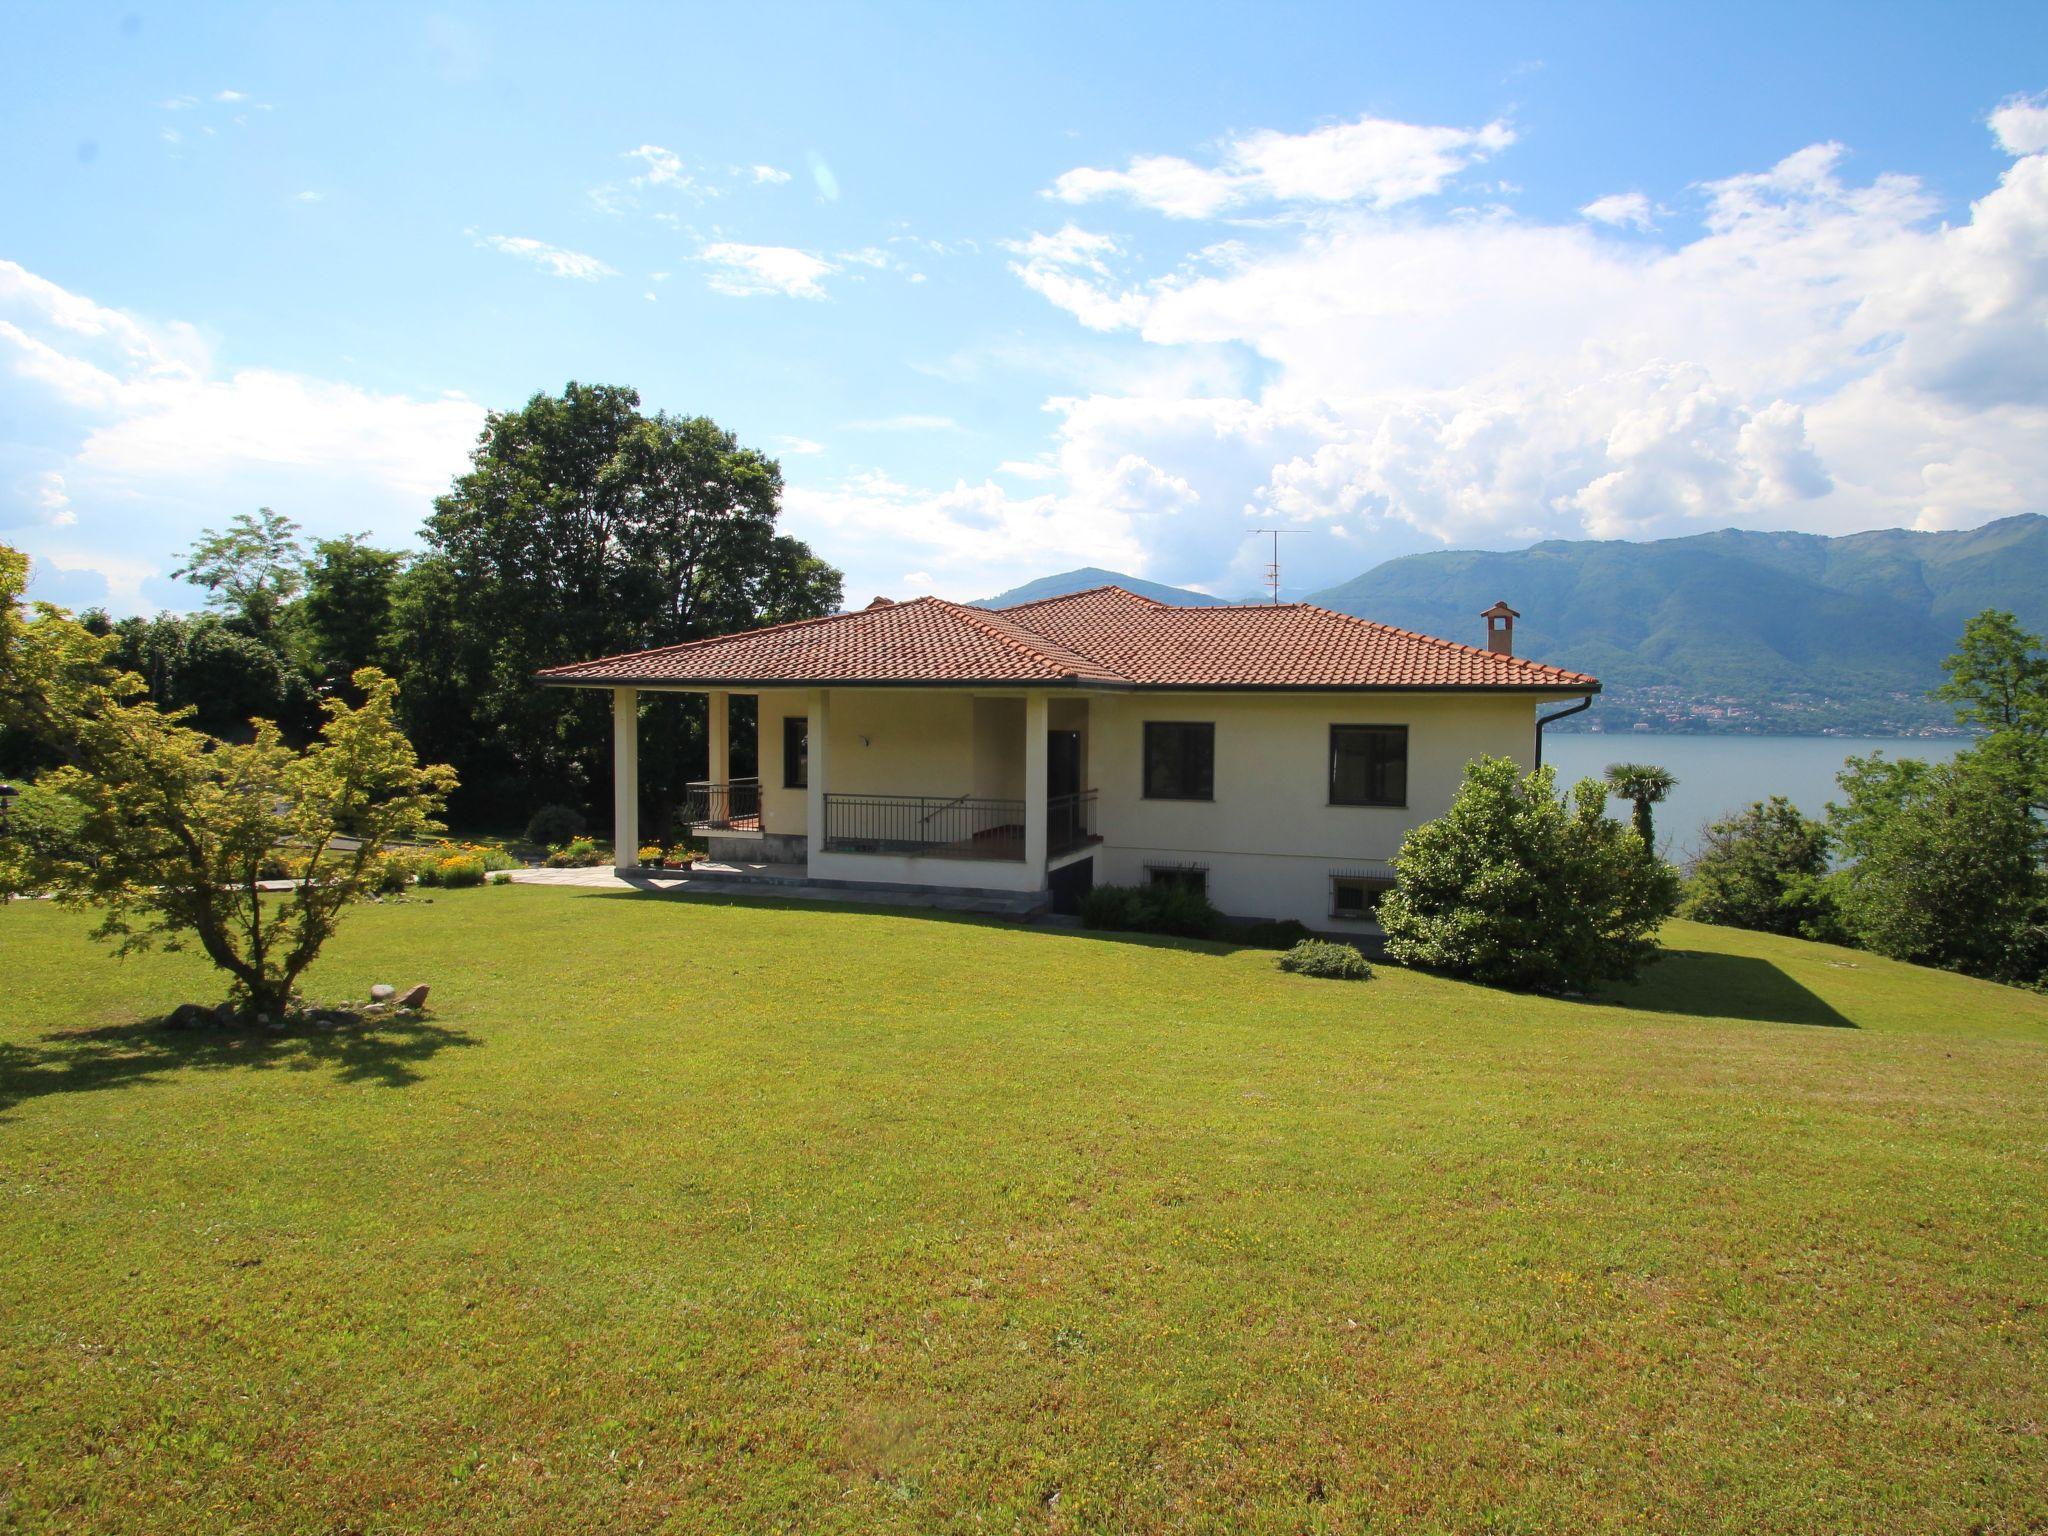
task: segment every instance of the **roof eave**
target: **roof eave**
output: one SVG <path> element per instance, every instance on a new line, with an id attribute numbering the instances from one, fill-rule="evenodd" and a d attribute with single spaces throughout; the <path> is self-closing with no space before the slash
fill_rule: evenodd
<path id="1" fill-rule="evenodd" d="M 609 689 L 627 687 L 684 691 L 717 690 L 755 691 L 824 688 L 928 688 L 932 689 L 1065 688 L 1114 693 L 1458 693 L 1579 696 L 1603 692 L 1599 680 L 1536 680 L 1508 683 L 1265 683 L 1128 682 L 1077 677 L 1039 678 L 949 678 L 943 679 L 865 678 L 804 679 L 656 677 L 652 676 L 563 677 L 540 673 L 534 679 L 540 686 Z"/>

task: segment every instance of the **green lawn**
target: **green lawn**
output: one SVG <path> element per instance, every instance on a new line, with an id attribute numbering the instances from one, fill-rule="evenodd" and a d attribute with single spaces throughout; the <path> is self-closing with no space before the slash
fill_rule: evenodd
<path id="1" fill-rule="evenodd" d="M 432 981 L 432 1019 L 377 1034 L 243 1040 L 153 1032 L 138 1019 L 218 989 L 189 956 L 114 962 L 44 904 L 0 909 L 0 1529 L 118 1532 L 703 1531 L 2041 1531 L 2048 1503 L 2048 999 L 1821 947 L 1674 923 L 1671 958 L 1608 1006 L 1530 999 L 1388 970 L 1364 986 L 1284 977 L 1266 954 L 872 912 L 696 903 L 519 886 L 355 913 L 313 979 L 316 995 Z"/>

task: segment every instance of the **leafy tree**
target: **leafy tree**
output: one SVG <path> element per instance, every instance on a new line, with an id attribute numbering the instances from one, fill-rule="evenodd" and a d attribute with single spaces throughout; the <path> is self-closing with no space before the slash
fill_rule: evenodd
<path id="1" fill-rule="evenodd" d="M 126 618 L 111 626 L 108 660 L 117 670 L 138 675 L 152 700 L 165 712 L 190 709 L 194 726 L 222 737 L 248 737 L 255 717 L 277 721 L 293 740 L 302 740 L 316 728 L 317 714 L 304 678 L 280 650 L 218 614 L 180 615 L 164 613 L 151 618 Z"/>
<path id="2" fill-rule="evenodd" d="M 389 667 L 392 659 L 390 639 L 394 593 L 404 559 L 399 552 L 374 548 L 359 534 L 317 542 L 305 572 L 305 594 L 294 607 L 296 638 L 308 671 L 328 691 L 346 691 L 355 672 L 366 666 Z"/>
<path id="3" fill-rule="evenodd" d="M 1463 782 L 1446 814 L 1409 832 L 1395 860 L 1397 886 L 1381 900 L 1379 914 L 1391 956 L 1406 963 L 1499 985 L 1548 992 L 1581 991 L 1602 980 L 1631 978 L 1654 954 L 1653 934 L 1677 904 L 1677 876 L 1662 860 L 1644 859 L 1638 835 L 1605 815 L 1606 790 L 1597 780 L 1582 779 L 1564 800 L 1556 794 L 1554 770 L 1546 767 L 1524 777 L 1510 759 L 1484 757 L 1467 765 Z"/>
<path id="4" fill-rule="evenodd" d="M 273 724 L 258 721 L 253 742 L 232 745 L 211 738 L 144 698 L 140 680 L 109 665 L 110 642 L 47 604 L 28 614 L 20 602 L 27 561 L 0 546 L 0 723 L 37 735 L 63 763 L 38 781 L 37 793 L 68 808 L 60 836 L 8 843 L 1 875 L 8 889 L 34 889 L 102 915 L 94 934 L 123 952 L 196 943 L 232 979 L 231 994 L 249 1013 L 279 1016 L 345 907 L 373 892 L 389 842 L 437 832 L 434 816 L 455 780 L 447 767 L 421 767 L 396 722 L 397 685 L 367 668 L 354 679 L 365 700 L 359 709 L 330 699 L 321 736 L 304 753 L 291 750 Z M 302 882 L 283 896 L 260 893 L 257 882 L 281 845 L 294 850 Z"/>
<path id="5" fill-rule="evenodd" d="M 1827 880 L 1829 841 L 1826 825 L 1804 815 L 1783 796 L 1774 796 L 1714 823 L 1705 833 L 1703 849 L 1690 866 L 1681 914 L 1700 921 L 1821 940 L 1839 938 L 1840 924 Z"/>
<path id="6" fill-rule="evenodd" d="M 1850 862 L 1834 877 L 1843 922 L 1858 943 L 1891 957 L 2002 981 L 2035 984 L 2048 977 L 2048 880 L 2042 872 L 2048 829 L 2015 790 L 2015 774 L 2001 751 L 1988 745 L 1941 764 L 1873 757 L 1851 759 L 1839 780 L 1847 801 L 1830 807 L 1830 830 Z"/>
<path id="7" fill-rule="evenodd" d="M 1634 827 L 1642 842 L 1646 856 L 1654 857 L 1656 853 L 1652 806 L 1663 802 L 1677 786 L 1678 781 L 1670 771 L 1657 765 L 1629 763 L 1610 764 L 1605 771 L 1605 781 L 1610 795 L 1632 801 Z"/>
<path id="8" fill-rule="evenodd" d="M 395 622 L 408 663 L 432 669 L 419 687 L 408 672 L 409 711 L 424 740 L 446 750 L 467 784 L 462 808 L 469 817 L 517 822 L 545 802 L 591 803 L 609 776 L 609 701 L 595 691 L 538 689 L 533 672 L 568 660 L 657 646 L 833 611 L 840 596 L 839 576 L 798 541 L 774 532 L 782 484 L 778 466 L 705 419 L 643 414 L 632 389 L 570 383 L 559 396 L 538 394 L 520 410 L 492 415 L 466 472 L 437 503 L 425 529 L 430 554 L 400 581 L 394 596 Z M 701 701 L 649 700 L 641 757 L 643 791 L 663 826 L 687 779 L 701 770 Z M 461 738 L 433 733 L 459 724 Z"/>
<path id="9" fill-rule="evenodd" d="M 1987 734 L 1985 745 L 2001 758 L 2005 769 L 2014 774 L 2016 787 L 2036 809 L 2048 809 L 2048 654 L 2041 638 L 2020 628 L 2012 613 L 1988 609 L 1968 621 L 1958 647 L 1943 663 L 1948 680 L 1935 690 L 1936 696 L 1957 704 L 1957 722 L 1982 726 Z"/>
<path id="10" fill-rule="evenodd" d="M 300 527 L 292 520 L 264 506 L 254 515 L 238 513 L 225 530 L 208 530 L 193 544 L 184 565 L 172 574 L 207 589 L 209 603 L 240 618 L 254 636 L 267 639 L 272 635 L 281 608 L 299 592 L 304 582 L 304 555 L 299 541 Z"/>

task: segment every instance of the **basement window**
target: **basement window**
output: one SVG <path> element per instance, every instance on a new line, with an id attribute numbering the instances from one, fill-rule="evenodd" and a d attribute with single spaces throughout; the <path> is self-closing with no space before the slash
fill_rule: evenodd
<path id="1" fill-rule="evenodd" d="M 1394 886 L 1394 880 L 1385 877 L 1337 874 L 1331 877 L 1331 918 L 1352 921 L 1376 921 L 1381 898 Z"/>
<path id="2" fill-rule="evenodd" d="M 1197 895 L 1206 897 L 1208 871 L 1205 867 L 1186 865 L 1172 866 L 1147 866 L 1149 884 L 1154 887 L 1169 887 L 1186 889 Z"/>

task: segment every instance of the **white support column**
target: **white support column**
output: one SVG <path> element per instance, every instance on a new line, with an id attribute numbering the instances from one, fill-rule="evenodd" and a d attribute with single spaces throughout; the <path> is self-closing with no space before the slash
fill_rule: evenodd
<path id="1" fill-rule="evenodd" d="M 614 868 L 622 873 L 637 868 L 639 841 L 638 711 L 637 690 L 630 688 L 613 689 L 614 769 L 615 824 L 614 831 Z"/>
<path id="2" fill-rule="evenodd" d="M 1048 698 L 1043 693 L 1033 693 L 1026 696 L 1024 714 L 1024 848 L 1026 870 L 1038 888 L 1045 884 L 1048 840 Z"/>
<path id="3" fill-rule="evenodd" d="M 806 820 L 808 849 L 808 868 L 814 873 L 817 858 L 823 852 L 826 829 L 825 795 L 828 781 L 829 690 L 813 689 L 808 695 Z"/>
<path id="4" fill-rule="evenodd" d="M 708 760 L 707 779 L 714 785 L 730 785 L 729 694 L 721 689 L 707 693 L 707 720 Z"/>

